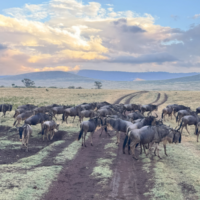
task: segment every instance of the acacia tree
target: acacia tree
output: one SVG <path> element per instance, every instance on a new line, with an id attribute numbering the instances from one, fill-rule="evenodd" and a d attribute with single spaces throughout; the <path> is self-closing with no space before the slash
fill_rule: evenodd
<path id="1" fill-rule="evenodd" d="M 25 77 L 22 81 L 25 86 L 26 87 L 30 87 L 35 85 L 35 82 L 30 80 L 31 79 L 26 79 Z"/>
<path id="2" fill-rule="evenodd" d="M 102 83 L 98 81 L 95 81 L 95 85 L 96 89 L 101 89 L 102 85 Z"/>

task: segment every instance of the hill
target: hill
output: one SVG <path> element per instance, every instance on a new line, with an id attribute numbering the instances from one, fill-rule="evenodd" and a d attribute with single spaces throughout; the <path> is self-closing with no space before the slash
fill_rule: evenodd
<path id="1" fill-rule="evenodd" d="M 161 80 L 172 79 L 177 78 L 191 76 L 199 74 L 197 73 L 177 73 L 159 72 L 131 72 L 113 71 L 109 71 L 91 70 L 81 70 L 79 71 L 78 71 L 77 75 L 95 79 L 98 79 L 112 81 L 132 81 L 141 79 L 144 80 Z"/>
<path id="2" fill-rule="evenodd" d="M 19 86 L 23 86 L 21 80 L 25 78 L 29 78 L 34 81 L 36 86 L 48 87 L 53 86 L 64 88 L 71 86 L 87 88 L 89 89 L 94 88 L 94 81 L 101 81 L 104 89 L 120 89 L 143 90 L 187 90 L 200 91 L 200 75 L 191 76 L 173 79 L 164 80 L 144 81 L 111 81 L 95 79 L 88 78 L 71 73 L 67 72 L 57 71 L 51 71 L 49 72 L 40 72 L 30 73 L 7 77 L 0 79 L 0 85 L 12 87 L 11 86 L 13 83 Z"/>

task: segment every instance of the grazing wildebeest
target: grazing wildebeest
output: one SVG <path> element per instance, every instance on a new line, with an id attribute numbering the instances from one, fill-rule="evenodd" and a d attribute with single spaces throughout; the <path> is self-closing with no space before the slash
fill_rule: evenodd
<path id="1" fill-rule="evenodd" d="M 158 107 L 157 105 L 148 104 L 146 105 L 141 105 L 140 110 L 141 108 L 141 113 L 144 114 L 146 112 L 148 112 L 147 116 L 149 116 L 150 115 L 152 111 L 157 111 Z"/>
<path id="2" fill-rule="evenodd" d="M 125 147 L 128 140 L 128 145 L 129 151 L 130 153 L 130 148 L 133 156 L 133 158 L 137 159 L 135 156 L 135 148 L 137 144 L 143 145 L 151 143 L 151 147 L 154 143 L 158 144 L 156 146 L 157 151 L 158 149 L 158 145 L 162 140 L 165 137 L 170 133 L 170 128 L 164 125 L 159 125 L 155 126 L 145 126 L 139 129 L 134 129 L 129 131 L 124 140 L 123 148 L 123 152 L 125 155 Z M 147 157 L 149 151 L 149 149 L 147 153 L 145 152 Z M 159 154 L 159 150 L 158 153 L 158 157 L 160 158 Z M 150 149 L 152 147 L 148 148 Z M 145 151 L 145 147 L 144 149 Z"/>
<path id="3" fill-rule="evenodd" d="M 19 125 L 22 120 L 25 120 L 33 115 L 35 113 L 32 111 L 27 111 L 23 113 L 22 113 L 17 116 L 15 121 L 13 125 L 14 127 L 16 124 L 16 127 Z M 17 124 L 15 123 L 18 122 Z"/>
<path id="4" fill-rule="evenodd" d="M 170 115 L 172 120 L 172 116 L 173 108 L 170 106 L 165 108 L 162 110 L 162 118 L 165 122 L 165 117 L 167 114 L 170 118 Z"/>
<path id="5" fill-rule="evenodd" d="M 94 117 L 95 117 L 95 112 L 91 110 L 84 110 L 80 112 L 79 118 L 80 124 L 82 120 L 83 121 L 84 116 L 86 118 L 90 118 L 90 119 Z"/>
<path id="6" fill-rule="evenodd" d="M 189 110 L 179 110 L 176 117 L 176 123 L 177 121 L 179 126 L 179 123 L 182 118 L 183 117 L 189 115 L 196 115 L 196 112 Z"/>
<path id="7" fill-rule="evenodd" d="M 127 115 L 127 119 L 133 121 L 135 120 L 144 118 L 144 117 L 140 112 L 136 111 L 137 112 L 130 113 Z"/>
<path id="8" fill-rule="evenodd" d="M 42 113 L 45 114 L 47 112 L 48 112 L 52 113 L 50 108 L 49 108 L 45 106 L 40 106 L 42 107 L 38 107 L 34 109 L 33 108 L 34 114 Z"/>
<path id="9" fill-rule="evenodd" d="M 50 140 L 48 139 L 52 140 L 54 136 L 54 132 L 57 132 L 59 129 L 59 124 L 55 124 L 57 123 L 53 120 L 51 121 L 45 121 L 43 124 L 42 132 L 43 138 L 43 142 L 46 134 L 47 141 L 48 140 Z M 50 135 L 50 139 L 49 137 Z"/>
<path id="10" fill-rule="evenodd" d="M 182 133 L 184 126 L 187 131 L 189 135 L 190 134 L 187 128 L 187 125 L 193 125 L 195 126 L 195 130 L 194 134 L 196 134 L 197 129 L 197 125 L 200 120 L 199 119 L 198 115 L 197 114 L 193 115 L 189 115 L 182 117 L 181 123 L 179 128 L 178 129 L 178 130 L 182 129 L 181 130 L 180 132 Z"/>
<path id="11" fill-rule="evenodd" d="M 99 127 L 101 123 L 101 119 L 99 117 L 95 117 L 87 121 L 82 122 L 80 125 L 81 131 L 80 129 L 79 135 L 77 139 L 79 141 L 81 138 L 82 136 L 82 146 L 85 146 L 86 148 L 85 139 L 87 132 L 90 132 L 91 134 L 91 146 L 93 146 L 93 144 L 92 137 L 98 125 Z"/>
<path id="12" fill-rule="evenodd" d="M 54 107 L 51 109 L 53 113 L 53 117 L 57 120 L 56 115 L 63 114 L 66 108 L 67 109 L 72 107 L 70 106 L 62 106 L 58 107 Z"/>
<path id="13" fill-rule="evenodd" d="M 26 124 L 21 127 L 17 128 L 19 132 L 20 140 L 22 143 L 21 150 L 23 146 L 25 146 L 27 153 L 28 151 L 28 147 L 29 139 L 32 133 L 32 129 L 30 125 Z"/>
<path id="14" fill-rule="evenodd" d="M 82 109 L 81 109 L 80 105 L 78 106 L 77 106 L 70 108 L 65 109 L 63 112 L 62 121 L 64 122 L 65 120 L 67 124 L 67 118 L 70 116 L 74 117 L 73 122 L 74 122 L 76 116 L 79 116 Z"/>
<path id="15" fill-rule="evenodd" d="M 3 116 L 5 117 L 7 111 L 12 111 L 12 105 L 10 104 L 0 104 L 0 112 L 3 112 Z"/>
<path id="16" fill-rule="evenodd" d="M 41 123 L 41 129 L 43 128 L 42 125 L 45 121 L 51 121 L 52 119 L 52 115 L 48 114 L 39 113 L 39 114 L 32 116 L 28 118 L 23 122 L 26 124 L 32 125 L 36 125 L 40 123 Z"/>
<path id="17" fill-rule="evenodd" d="M 169 143 L 176 143 L 174 144 L 179 143 L 181 143 L 181 134 L 178 130 L 174 129 L 172 130 L 171 130 L 169 134 L 165 137 L 162 139 L 164 150 L 166 156 L 168 156 L 166 152 L 166 144 Z M 156 147 L 154 153 L 156 156 Z"/>
<path id="18" fill-rule="evenodd" d="M 176 119 L 176 114 L 175 116 L 176 112 L 178 112 L 180 110 L 190 110 L 190 107 L 187 107 L 183 105 L 176 105 L 178 106 L 174 106 L 173 110 L 173 114 Z"/>
<path id="19" fill-rule="evenodd" d="M 14 118 L 16 118 L 18 115 L 23 113 L 27 111 L 28 110 L 23 109 L 19 108 L 21 109 L 17 109 L 16 108 L 15 113 L 13 117 Z"/>

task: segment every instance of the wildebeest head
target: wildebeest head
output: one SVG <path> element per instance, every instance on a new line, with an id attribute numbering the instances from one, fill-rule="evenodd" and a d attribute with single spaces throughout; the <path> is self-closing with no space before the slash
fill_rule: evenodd
<path id="1" fill-rule="evenodd" d="M 145 124 L 143 125 L 149 125 L 149 126 L 157 124 L 156 123 L 156 118 L 158 118 L 158 117 L 157 113 L 156 116 L 151 116 L 145 117 L 145 123 L 144 121 Z"/>

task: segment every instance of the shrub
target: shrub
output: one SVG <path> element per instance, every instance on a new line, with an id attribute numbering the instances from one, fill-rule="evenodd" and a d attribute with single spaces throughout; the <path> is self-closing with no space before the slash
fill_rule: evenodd
<path id="1" fill-rule="evenodd" d="M 75 89 L 75 86 L 69 86 L 68 89 Z"/>

